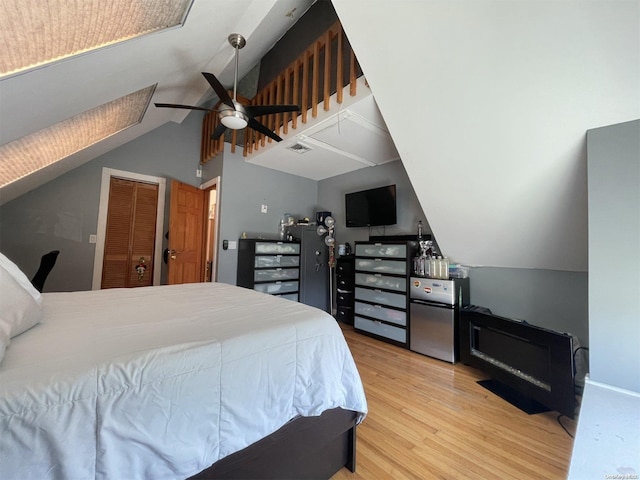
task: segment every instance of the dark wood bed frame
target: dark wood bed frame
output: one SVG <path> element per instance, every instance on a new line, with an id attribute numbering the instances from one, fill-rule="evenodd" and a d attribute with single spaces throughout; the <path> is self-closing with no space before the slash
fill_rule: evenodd
<path id="1" fill-rule="evenodd" d="M 188 480 L 223 479 L 328 479 L 345 465 L 351 472 L 355 472 L 356 430 L 357 412 L 335 408 L 324 412 L 318 417 L 300 417 L 291 421 L 272 434 L 241 450 L 222 459 Z"/>

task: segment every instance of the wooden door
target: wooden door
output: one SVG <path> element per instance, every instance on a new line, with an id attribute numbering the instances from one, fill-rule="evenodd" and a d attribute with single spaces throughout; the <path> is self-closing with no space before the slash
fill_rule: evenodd
<path id="1" fill-rule="evenodd" d="M 205 227 L 205 240 L 204 257 L 205 270 L 204 281 L 209 282 L 216 282 L 216 274 L 215 270 L 217 249 L 216 250 L 217 240 L 217 225 L 218 221 L 217 216 L 217 185 L 212 188 L 205 191 L 205 196 L 207 208 L 207 215 Z"/>
<path id="2" fill-rule="evenodd" d="M 171 184 L 170 199 L 170 209 L 168 247 L 169 248 L 167 278 L 168 284 L 194 283 L 203 281 L 203 239 L 205 216 L 205 191 L 179 181 L 173 180 Z"/>
<path id="3" fill-rule="evenodd" d="M 108 210 L 103 262 L 101 288 L 108 288 L 150 286 L 153 282 L 153 273 L 158 195 L 158 185 L 112 177 L 110 183 Z M 144 265 L 140 274 L 136 268 L 140 264 Z"/>

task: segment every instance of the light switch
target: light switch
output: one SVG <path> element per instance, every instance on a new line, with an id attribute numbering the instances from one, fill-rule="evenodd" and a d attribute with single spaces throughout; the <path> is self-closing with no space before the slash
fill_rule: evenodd
<path id="1" fill-rule="evenodd" d="M 228 243 L 228 247 L 230 250 L 237 249 L 237 241 L 229 241 Z"/>
<path id="2" fill-rule="evenodd" d="M 261 205 L 261 213 L 262 213 L 266 214 L 268 210 L 268 206 L 266 204 L 262 204 L 264 205 Z"/>
<path id="3" fill-rule="evenodd" d="M 95 244 L 97 241 L 97 235 L 93 234 L 90 234 L 89 239 L 89 243 L 91 244 Z"/>

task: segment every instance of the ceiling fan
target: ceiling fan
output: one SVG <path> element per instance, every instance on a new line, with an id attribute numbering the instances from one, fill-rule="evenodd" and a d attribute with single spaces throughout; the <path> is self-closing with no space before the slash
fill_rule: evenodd
<path id="1" fill-rule="evenodd" d="M 238 130 L 243 129 L 247 126 L 279 142 L 283 139 L 254 118 L 264 115 L 289 112 L 300 112 L 300 107 L 296 105 L 271 105 L 245 106 L 237 101 L 238 65 L 239 50 L 245 46 L 247 40 L 240 34 L 235 33 L 228 36 L 228 41 L 235 50 L 235 70 L 233 92 L 233 98 L 230 97 L 227 91 L 213 74 L 205 72 L 201 72 L 220 99 L 221 105 L 217 110 L 193 106 L 176 104 L 154 103 L 157 108 L 173 108 L 209 111 L 217 111 L 220 122 L 212 134 L 211 139 L 216 141 L 227 129 Z"/>

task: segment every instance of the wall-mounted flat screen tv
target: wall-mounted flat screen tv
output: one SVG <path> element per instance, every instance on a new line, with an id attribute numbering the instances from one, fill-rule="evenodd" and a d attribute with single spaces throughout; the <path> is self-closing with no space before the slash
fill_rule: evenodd
<path id="1" fill-rule="evenodd" d="M 396 184 L 349 193 L 345 195 L 346 227 L 367 227 L 393 225 L 397 223 L 396 210 Z"/>

